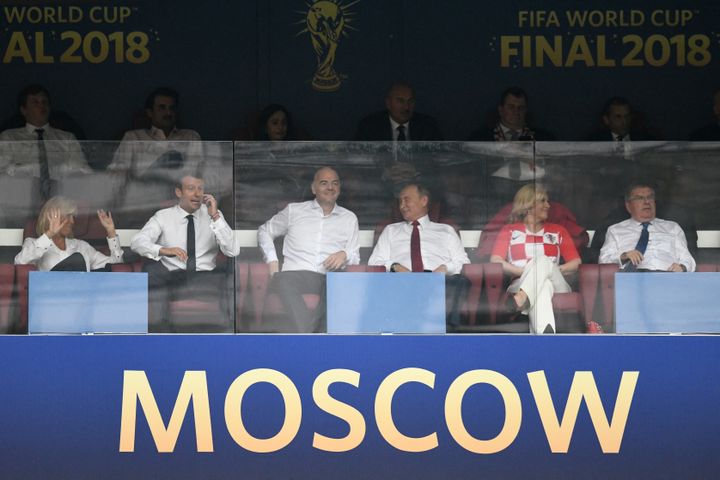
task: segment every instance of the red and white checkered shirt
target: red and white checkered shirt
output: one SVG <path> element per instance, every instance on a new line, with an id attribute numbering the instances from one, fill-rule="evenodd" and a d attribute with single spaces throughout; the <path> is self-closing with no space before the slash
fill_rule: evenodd
<path id="1" fill-rule="evenodd" d="M 549 223 L 544 224 L 544 228 L 536 233 L 528 232 L 524 223 L 516 223 L 504 226 L 498 235 L 492 254 L 506 259 L 509 263 L 522 268 L 527 264 L 528 260 L 536 256 L 541 255 L 548 257 L 555 263 L 559 263 L 561 257 L 567 262 L 580 258 L 569 232 L 561 225 Z"/>

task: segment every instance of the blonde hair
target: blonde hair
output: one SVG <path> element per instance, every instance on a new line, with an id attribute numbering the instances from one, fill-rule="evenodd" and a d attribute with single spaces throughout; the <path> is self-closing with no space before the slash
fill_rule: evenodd
<path id="1" fill-rule="evenodd" d="M 527 184 L 519 189 L 516 193 L 514 197 L 512 209 L 510 216 L 510 220 L 514 222 L 523 221 L 532 207 L 535 205 L 535 202 L 543 197 L 547 197 L 547 192 L 544 186 L 540 184 Z"/>
<path id="2" fill-rule="evenodd" d="M 75 214 L 77 210 L 77 205 L 74 200 L 60 196 L 54 196 L 47 201 L 43 206 L 39 214 L 36 224 L 36 232 L 38 236 L 43 235 L 47 230 L 49 226 L 48 213 L 52 210 L 58 210 L 61 215 L 66 215 Z"/>

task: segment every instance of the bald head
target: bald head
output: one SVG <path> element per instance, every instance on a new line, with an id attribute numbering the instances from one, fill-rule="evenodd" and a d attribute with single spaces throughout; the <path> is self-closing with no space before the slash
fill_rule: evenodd
<path id="1" fill-rule="evenodd" d="M 332 209 L 337 201 L 341 190 L 340 180 L 338 174 L 333 168 L 327 167 L 322 167 L 315 172 L 314 179 L 311 188 L 314 195 L 317 201 L 324 209 L 328 208 Z"/>

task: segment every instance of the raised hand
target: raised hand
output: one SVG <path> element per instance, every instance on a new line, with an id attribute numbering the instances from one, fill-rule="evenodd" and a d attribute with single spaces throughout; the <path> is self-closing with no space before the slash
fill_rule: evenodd
<path id="1" fill-rule="evenodd" d="M 68 216 L 62 215 L 58 209 L 49 209 L 46 215 L 48 222 L 48 227 L 45 233 L 50 239 L 58 235 L 61 231 L 70 221 Z"/>
<path id="2" fill-rule="evenodd" d="M 203 203 L 205 203 L 208 209 L 208 213 L 212 218 L 216 215 L 218 211 L 217 202 L 213 195 L 209 194 L 204 194 L 202 198 Z"/>
<path id="3" fill-rule="evenodd" d="M 108 238 L 116 238 L 116 232 L 114 224 L 111 213 L 101 209 L 97 211 L 97 214 L 101 224 L 105 228 Z"/>

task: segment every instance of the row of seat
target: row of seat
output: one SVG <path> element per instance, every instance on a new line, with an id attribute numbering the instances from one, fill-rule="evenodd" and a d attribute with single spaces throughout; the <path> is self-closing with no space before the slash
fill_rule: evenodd
<path id="1" fill-rule="evenodd" d="M 271 277 L 267 264 L 238 262 L 234 269 L 234 301 L 235 323 L 230 319 L 216 290 L 201 292 L 180 292 L 170 301 L 170 315 L 178 330 L 219 331 L 230 332 L 263 331 L 263 317 L 282 314 L 282 305 L 276 295 L 268 292 Z M 553 297 L 553 306 L 557 316 L 570 318 L 565 327 L 559 322 L 559 333 L 584 332 L 587 325 L 591 325 L 590 331 L 595 331 L 598 325 L 605 332 L 614 332 L 615 273 L 619 270 L 617 264 L 582 264 L 574 281 L 575 287 L 573 293 L 557 294 Z M 462 323 L 460 331 L 522 331 L 523 327 L 512 329 L 515 317 L 505 313 L 507 279 L 499 263 L 465 264 L 462 274 L 469 280 L 469 288 L 461 308 Z M 0 332 L 27 332 L 28 296 L 28 273 L 37 269 L 32 265 L 0 264 Z M 138 263 L 113 265 L 113 271 L 140 271 L 142 264 Z M 349 272 L 383 272 L 384 268 L 358 265 L 347 268 Z M 699 264 L 697 270 L 701 272 L 720 272 L 720 264 Z M 316 308 L 319 303 L 319 295 L 304 295 L 308 308 Z"/>

